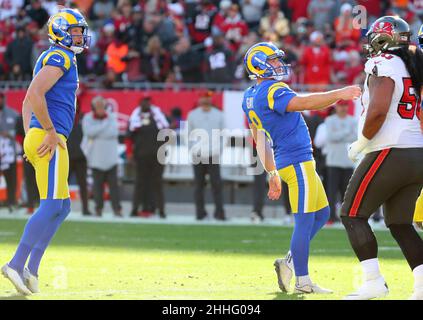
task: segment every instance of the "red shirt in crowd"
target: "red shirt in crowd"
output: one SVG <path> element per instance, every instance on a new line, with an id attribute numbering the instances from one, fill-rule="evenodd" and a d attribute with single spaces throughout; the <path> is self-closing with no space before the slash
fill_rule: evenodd
<path id="1" fill-rule="evenodd" d="M 224 26 L 226 17 L 220 12 L 218 12 L 214 17 L 212 25 L 222 31 Z"/>
<path id="2" fill-rule="evenodd" d="M 356 4 L 361 5 L 365 7 L 367 11 L 367 15 L 370 16 L 374 16 L 379 17 L 381 14 L 381 1 L 379 0 L 358 0 Z"/>
<path id="3" fill-rule="evenodd" d="M 307 46 L 304 51 L 301 63 L 304 67 L 304 80 L 305 84 L 330 84 L 331 49 L 325 45 L 317 48 L 311 46 Z"/>
<path id="4" fill-rule="evenodd" d="M 188 28 L 191 38 L 194 43 L 200 43 L 204 41 L 210 35 L 213 19 L 217 11 L 217 7 L 212 4 L 207 5 L 203 5 L 202 9 L 195 15 L 192 22 L 188 24 Z"/>
<path id="5" fill-rule="evenodd" d="M 228 40 L 229 47 L 232 52 L 237 52 L 241 44 L 243 37 L 247 36 L 248 34 L 248 27 L 246 23 L 242 20 L 236 21 L 237 22 L 232 22 L 227 19 L 223 25 L 222 30 L 225 35 L 226 40 Z"/>
<path id="6" fill-rule="evenodd" d="M 5 57 L 4 58 L 7 47 L 8 43 L 8 40 L 4 37 L 0 39 L 0 66 L 3 66 L 3 72 L 8 72 L 8 68 L 6 64 Z"/>
<path id="7" fill-rule="evenodd" d="M 114 20 L 113 22 L 115 27 L 115 30 L 121 31 L 121 32 L 126 30 L 132 23 L 132 19 L 124 16 L 122 15 L 121 15 L 115 19 Z"/>
<path id="8" fill-rule="evenodd" d="M 307 17 L 307 10 L 310 0 L 300 0 L 302 1 L 294 0 L 288 0 L 288 6 L 292 11 L 292 21 L 295 22 L 301 17 Z"/>

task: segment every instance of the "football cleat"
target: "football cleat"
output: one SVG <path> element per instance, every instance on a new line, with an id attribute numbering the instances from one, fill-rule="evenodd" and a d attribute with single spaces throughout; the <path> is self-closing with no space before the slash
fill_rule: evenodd
<path id="1" fill-rule="evenodd" d="M 6 264 L 2 267 L 1 271 L 4 277 L 10 280 L 15 287 L 18 292 L 24 295 L 31 295 L 31 291 L 26 287 L 21 277 L 17 271 L 13 269 L 7 264 Z"/>
<path id="2" fill-rule="evenodd" d="M 274 263 L 276 274 L 277 274 L 278 282 L 279 287 L 282 292 L 288 292 L 290 289 L 290 284 L 294 273 L 293 270 L 292 257 L 289 253 L 285 258 L 276 259 Z"/>
<path id="3" fill-rule="evenodd" d="M 39 293 L 38 278 L 32 274 L 31 273 L 28 268 L 25 268 L 23 272 L 23 274 L 24 282 L 27 288 L 33 293 Z"/>
<path id="4" fill-rule="evenodd" d="M 366 281 L 364 283 L 357 291 L 348 295 L 344 297 L 344 300 L 368 300 L 372 299 L 385 297 L 389 292 L 388 287 L 383 277 L 379 276 L 378 278 L 372 280 Z"/>
<path id="5" fill-rule="evenodd" d="M 298 284 L 295 285 L 294 294 L 332 294 L 333 292 L 332 290 L 319 287 L 318 285 L 312 283 L 310 284 L 305 284 L 301 286 Z"/>

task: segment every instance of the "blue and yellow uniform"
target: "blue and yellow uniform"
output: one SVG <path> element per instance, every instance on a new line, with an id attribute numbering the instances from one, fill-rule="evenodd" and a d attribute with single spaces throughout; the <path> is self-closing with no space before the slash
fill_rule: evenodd
<path id="1" fill-rule="evenodd" d="M 414 219 L 412 219 L 416 222 L 423 222 L 423 190 L 422 190 L 420 195 L 418 199 L 417 200 L 414 215 Z"/>
<path id="2" fill-rule="evenodd" d="M 20 293 L 27 294 L 39 292 L 38 281 L 38 271 L 40 263 L 45 251 L 54 235 L 71 211 L 71 204 L 68 187 L 69 159 L 67 150 L 58 145 L 51 160 L 50 154 L 40 157 L 37 152 L 47 133 L 33 113 L 29 125 L 29 130 L 26 134 L 24 142 L 24 150 L 27 157 L 35 169 L 37 185 L 40 195 L 40 205 L 28 221 L 26 225 L 17 249 L 12 259 L 2 268 L 2 272 L 14 285 Z M 76 100 L 75 94 L 78 87 L 78 76 L 75 55 L 80 53 L 89 46 L 88 26 L 82 14 L 76 9 L 62 8 L 55 14 L 51 16 L 47 23 L 48 36 L 52 46 L 41 54 L 36 63 L 34 70 L 34 82 L 41 81 L 37 76 L 40 71 L 48 66 L 59 68 L 64 72 L 61 76 L 45 95 L 47 112 L 59 137 L 65 145 L 73 126 Z"/>
<path id="3" fill-rule="evenodd" d="M 75 54 L 71 51 L 54 45 L 41 54 L 36 63 L 34 70 L 34 77 L 46 64 L 60 68 L 64 74 L 45 95 L 48 112 L 54 126 L 61 139 L 65 142 L 72 129 L 74 120 L 76 100 L 76 91 L 78 87 L 78 75 Z M 24 145 L 24 149 L 29 161 L 33 164 L 36 172 L 37 185 L 40 193 L 40 199 L 64 199 L 69 198 L 68 184 L 67 180 L 69 168 L 69 164 L 68 151 L 58 146 L 52 159 L 48 161 L 48 155 L 41 158 L 37 153 L 37 148 L 42 142 L 46 133 L 33 113 L 30 123 L 30 129 L 25 138 Z"/>
<path id="4" fill-rule="evenodd" d="M 315 212 L 327 206 L 328 202 L 322 183 L 315 170 L 315 163 L 312 154 L 312 145 L 308 129 L 300 112 L 288 112 L 286 109 L 290 101 L 296 94 L 284 82 L 268 79 L 247 89 L 244 95 L 242 106 L 249 122 L 254 124 L 258 130 L 264 131 L 273 148 L 276 166 L 281 177 L 288 184 L 290 202 L 293 213 L 302 212 Z"/>

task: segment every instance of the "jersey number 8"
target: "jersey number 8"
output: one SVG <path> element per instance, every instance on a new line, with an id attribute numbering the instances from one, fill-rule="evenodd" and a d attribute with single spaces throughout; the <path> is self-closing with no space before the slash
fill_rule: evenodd
<path id="1" fill-rule="evenodd" d="M 251 122 L 255 125 L 258 130 L 263 130 L 262 122 L 261 121 L 255 111 L 251 110 L 248 113 L 249 118 Z"/>

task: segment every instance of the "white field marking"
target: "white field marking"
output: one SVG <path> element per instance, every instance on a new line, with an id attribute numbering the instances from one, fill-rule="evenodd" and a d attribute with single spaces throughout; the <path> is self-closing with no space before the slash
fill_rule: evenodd
<path id="1" fill-rule="evenodd" d="M 2 231 L 0 231 L 0 237 L 4 236 L 5 237 L 12 236 L 16 235 L 16 232 Z"/>
<path id="2" fill-rule="evenodd" d="M 108 295 L 114 295 L 121 294 L 139 296 L 140 294 L 145 295 L 145 294 L 156 295 L 163 299 L 163 296 L 160 295 L 160 291 L 157 290 L 157 288 L 149 290 L 145 288 L 142 288 L 134 290 L 95 290 L 67 291 L 63 290 L 59 291 L 55 291 L 54 293 L 45 292 L 46 288 L 42 288 L 43 292 L 36 294 L 36 297 L 55 297 L 78 296 L 82 296 L 93 295 L 93 298 L 98 298 L 100 299 Z M 167 288 L 163 291 L 169 292 L 173 292 L 178 293 L 183 291 L 186 292 L 206 292 L 206 289 L 199 289 L 189 288 L 185 286 L 180 286 L 180 283 L 178 282 L 179 286 L 176 288 Z M 212 292 L 231 292 L 234 288 L 229 288 L 225 290 L 217 289 Z M 173 296 L 168 296 L 172 298 L 176 298 Z"/>
<path id="3" fill-rule="evenodd" d="M 263 222 L 258 224 L 252 223 L 250 217 L 238 217 L 230 218 L 226 221 L 216 221 L 212 219 L 200 221 L 197 221 L 192 215 L 170 215 L 164 220 L 157 217 L 146 218 L 128 217 L 119 218 L 112 215 L 114 214 L 105 212 L 102 218 L 94 217 L 88 217 L 82 216 L 81 212 L 73 211 L 66 220 L 67 221 L 95 223 L 129 224 L 150 224 L 173 225 L 194 225 L 233 226 L 256 226 L 271 227 L 292 228 L 294 224 L 288 225 L 283 225 L 283 217 L 279 218 L 268 218 Z M 12 215 L 5 211 L 0 210 L 0 220 L 27 220 L 30 216 L 25 213 L 25 211 L 19 211 Z M 334 229 L 337 230 L 344 230 L 344 226 L 341 224 L 338 224 L 323 228 L 326 230 Z M 384 225 L 373 229 L 379 231 L 389 231 Z"/>
<path id="4" fill-rule="evenodd" d="M 352 249 L 313 249 L 312 248 L 311 253 L 348 253 L 348 252 L 352 254 L 354 254 L 353 253 Z M 380 251 L 400 251 L 400 248 L 395 246 L 382 246 L 377 248 Z"/>

